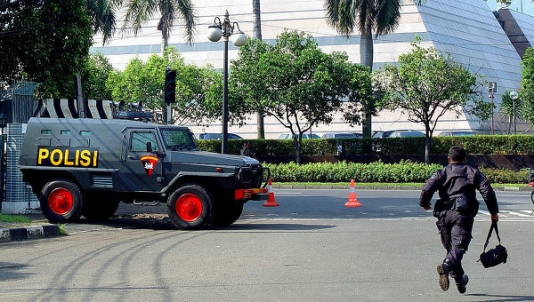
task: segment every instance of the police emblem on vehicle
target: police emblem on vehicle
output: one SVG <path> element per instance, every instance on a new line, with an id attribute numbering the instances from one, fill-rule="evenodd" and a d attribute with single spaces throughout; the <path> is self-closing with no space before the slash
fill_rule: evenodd
<path id="1" fill-rule="evenodd" d="M 153 171 L 155 168 L 158 162 L 158 158 L 154 156 L 148 155 L 144 156 L 143 155 L 140 159 L 144 169 L 148 178 L 152 175 Z"/>

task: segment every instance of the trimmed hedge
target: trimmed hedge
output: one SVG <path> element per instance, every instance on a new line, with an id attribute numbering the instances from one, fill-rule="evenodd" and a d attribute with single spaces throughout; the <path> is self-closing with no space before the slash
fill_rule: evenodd
<path id="1" fill-rule="evenodd" d="M 302 155 L 306 156 L 323 155 L 342 155 L 347 156 L 363 154 L 373 154 L 378 148 L 382 154 L 398 154 L 400 149 L 405 154 L 420 155 L 424 154 L 426 137 L 410 137 L 406 138 L 368 139 L 302 139 Z M 446 154 L 448 149 L 454 145 L 463 146 L 469 154 L 474 155 L 502 154 L 515 155 L 534 155 L 534 140 L 532 135 L 478 135 L 476 136 L 450 137 L 433 137 L 431 143 L 431 154 Z M 280 157 L 295 156 L 295 148 L 293 140 L 228 140 L 227 150 L 229 154 L 238 154 L 244 142 L 250 142 L 252 151 L 259 157 L 276 156 Z M 200 149 L 213 152 L 220 152 L 221 142 L 217 140 L 198 140 L 197 143 Z"/>
<path id="2" fill-rule="evenodd" d="M 269 167 L 273 181 L 278 182 L 349 182 L 353 178 L 356 182 L 365 183 L 423 183 L 437 170 L 444 167 L 438 164 L 433 164 L 429 165 L 422 163 L 416 163 L 408 161 L 404 161 L 394 164 L 386 164 L 381 162 L 377 162 L 368 164 L 342 162 L 334 163 L 321 163 L 297 164 L 293 162 L 284 164 L 272 164 L 264 163 L 264 166 Z M 529 175 L 529 169 L 524 169 L 518 172 L 506 170 L 480 168 L 481 172 L 485 174 L 488 179 L 491 183 L 506 184 L 517 184 L 526 183 Z"/>
<path id="3" fill-rule="evenodd" d="M 407 160 L 394 164 L 388 164 L 381 162 L 377 162 L 366 164 L 341 161 L 336 163 L 319 163 L 297 164 L 293 162 L 279 164 L 263 163 L 272 170 L 273 181 L 282 182 L 347 182 L 353 179 L 357 182 L 371 183 L 376 182 L 391 183 L 424 182 L 434 171 L 443 167 L 437 164 L 428 165 L 423 163 L 416 163 Z M 420 155 L 424 154 L 425 137 L 411 137 L 409 138 L 365 139 L 306 139 L 302 141 L 302 155 L 307 156 L 322 155 L 326 156 L 372 154 L 378 145 L 381 154 L 398 154 L 402 149 L 402 154 L 411 155 Z M 446 154 L 451 145 L 462 145 L 470 155 L 508 154 L 513 155 L 534 155 L 534 138 L 530 135 L 478 135 L 459 137 L 436 137 L 432 138 L 431 154 Z M 244 142 L 250 142 L 252 151 L 258 158 L 295 158 L 295 147 L 292 140 L 229 140 L 227 147 L 229 154 L 239 154 Z M 529 175 L 529 169 L 523 169 L 517 172 L 501 169 L 480 168 L 492 183 L 503 184 L 520 184 L 525 183 Z M 197 141 L 199 149 L 214 152 L 220 152 L 220 141 L 214 140 L 201 140 Z"/>

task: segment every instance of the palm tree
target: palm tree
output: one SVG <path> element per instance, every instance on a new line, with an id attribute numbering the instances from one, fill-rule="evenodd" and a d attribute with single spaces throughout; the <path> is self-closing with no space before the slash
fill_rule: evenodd
<path id="1" fill-rule="evenodd" d="M 162 31 L 162 45 L 161 52 L 163 56 L 165 48 L 168 46 L 168 42 L 172 28 L 176 19 L 183 19 L 185 28 L 185 35 L 189 44 L 193 43 L 193 38 L 195 31 L 196 21 L 196 17 L 194 13 L 194 8 L 190 0 L 129 0 L 126 6 L 127 9 L 124 22 L 122 29 L 125 30 L 130 27 L 136 36 L 143 24 L 149 21 L 155 12 L 161 14 L 157 29 Z"/>
<path id="2" fill-rule="evenodd" d="M 102 43 L 104 46 L 114 34 L 116 29 L 116 24 L 115 11 L 118 10 L 123 0 L 87 0 L 87 6 L 89 14 L 91 18 L 94 34 L 102 33 L 103 39 Z"/>
<path id="3" fill-rule="evenodd" d="M 369 67 L 372 72 L 373 58 L 373 33 L 377 37 L 393 32 L 398 27 L 400 16 L 400 9 L 402 0 L 325 0 L 324 6 L 326 11 L 327 21 L 337 32 L 344 35 L 349 38 L 355 28 L 360 32 L 360 63 Z M 364 136 L 371 137 L 371 116 L 374 111 L 374 102 L 369 102 L 368 108 L 365 108 L 365 120 L 363 128 Z"/>
<path id="4" fill-rule="evenodd" d="M 257 39 L 262 40 L 261 21 L 261 5 L 260 0 L 252 0 L 253 4 L 253 37 Z"/>

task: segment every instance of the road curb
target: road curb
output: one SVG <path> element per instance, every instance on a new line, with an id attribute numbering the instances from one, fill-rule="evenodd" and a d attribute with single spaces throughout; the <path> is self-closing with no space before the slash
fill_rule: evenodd
<path id="1" fill-rule="evenodd" d="M 33 239 L 45 238 L 52 237 L 56 237 L 60 235 L 59 225 L 41 225 L 39 226 L 33 226 L 10 228 L 6 228 L 0 229 L 0 242 L 11 241 L 21 241 Z"/>

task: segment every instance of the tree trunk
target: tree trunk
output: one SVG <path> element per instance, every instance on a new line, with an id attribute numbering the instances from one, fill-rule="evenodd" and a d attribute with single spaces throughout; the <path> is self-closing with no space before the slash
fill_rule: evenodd
<path id="1" fill-rule="evenodd" d="M 262 40 L 261 21 L 260 0 L 253 0 L 253 37 L 257 39 Z"/>
<path id="2" fill-rule="evenodd" d="M 424 160 L 426 164 L 430 164 L 430 149 L 431 145 L 430 143 L 431 141 L 429 136 L 427 135 L 426 134 L 425 143 L 425 151 Z"/>
<path id="3" fill-rule="evenodd" d="M 161 55 L 163 58 L 165 50 L 165 49 L 168 45 L 168 28 L 164 27 L 162 27 L 162 36 L 161 51 Z"/>
<path id="4" fill-rule="evenodd" d="M 360 63 L 365 66 L 369 67 L 371 72 L 373 65 L 373 55 L 374 51 L 372 33 L 370 29 L 365 33 L 361 33 L 360 40 Z M 371 137 L 372 131 L 372 112 L 374 109 L 374 101 L 369 103 L 368 108 L 364 108 L 364 120 L 362 130 L 364 137 Z"/>
<path id="5" fill-rule="evenodd" d="M 299 164 L 301 164 L 301 139 L 296 138 L 296 134 L 293 138 L 295 146 L 296 163 Z"/>

